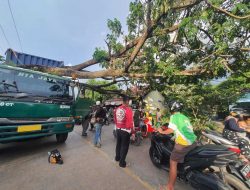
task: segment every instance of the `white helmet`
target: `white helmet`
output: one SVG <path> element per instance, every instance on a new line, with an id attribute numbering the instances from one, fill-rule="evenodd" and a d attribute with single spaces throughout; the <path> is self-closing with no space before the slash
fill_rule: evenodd
<path id="1" fill-rule="evenodd" d="M 100 101 L 96 101 L 96 105 L 100 105 L 102 103 Z"/>

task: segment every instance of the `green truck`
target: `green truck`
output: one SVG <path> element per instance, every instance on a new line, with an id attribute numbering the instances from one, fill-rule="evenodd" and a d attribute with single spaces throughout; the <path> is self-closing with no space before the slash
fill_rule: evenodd
<path id="1" fill-rule="evenodd" d="M 77 95 L 76 102 L 74 105 L 74 114 L 75 124 L 80 125 L 81 125 L 86 118 L 84 117 L 86 116 L 90 113 L 90 109 L 92 105 L 93 106 L 95 102 L 92 99 L 83 97 L 83 95 L 81 94 L 79 95 Z"/>
<path id="2" fill-rule="evenodd" d="M 76 88 L 75 83 L 70 79 L 66 78 L 21 68 L 4 65 L 0 65 L 0 143 L 4 143 L 16 141 L 53 135 L 56 135 L 57 141 L 61 143 L 66 141 L 69 132 L 73 131 L 75 121 L 75 117 L 84 116 L 84 113 L 81 116 L 79 105 L 76 103 L 81 99 L 75 95 Z M 81 103 L 82 107 L 86 106 L 85 112 L 87 112 L 88 107 Z M 78 107 L 78 111 L 76 111 L 75 107 Z M 85 103 L 89 101 L 86 99 Z"/>

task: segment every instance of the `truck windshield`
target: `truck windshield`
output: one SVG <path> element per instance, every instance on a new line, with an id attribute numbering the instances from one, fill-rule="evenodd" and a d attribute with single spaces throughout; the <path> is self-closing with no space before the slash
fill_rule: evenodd
<path id="1" fill-rule="evenodd" d="M 69 92 L 71 89 L 69 85 L 70 81 L 56 78 L 29 72 L 7 69 L 0 68 L 0 94 L 12 94 L 12 95 L 16 93 L 26 93 L 30 95 L 31 96 L 47 97 L 51 99 L 56 98 L 54 99 L 59 99 L 59 98 L 71 100 L 73 99 Z"/>

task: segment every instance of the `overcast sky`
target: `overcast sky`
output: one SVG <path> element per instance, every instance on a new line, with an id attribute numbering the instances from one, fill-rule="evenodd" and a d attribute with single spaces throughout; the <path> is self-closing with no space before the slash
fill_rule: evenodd
<path id="1" fill-rule="evenodd" d="M 129 2 L 132 0 L 40 0 L 9 0 L 11 5 L 12 10 L 20 37 L 23 49 L 25 53 L 62 61 L 67 65 L 68 64 L 75 65 L 92 58 L 95 47 L 105 47 L 104 39 L 107 32 L 107 19 L 119 18 L 125 28 L 126 18 L 129 12 Z M 3 28 L 9 44 L 6 41 L 1 30 L 0 31 L 0 54 L 4 56 L 4 53 L 9 47 L 17 51 L 21 52 L 21 50 L 8 6 L 8 0 L 0 0 L 0 24 Z M 99 69 L 95 66 L 89 70 L 95 70 Z"/>

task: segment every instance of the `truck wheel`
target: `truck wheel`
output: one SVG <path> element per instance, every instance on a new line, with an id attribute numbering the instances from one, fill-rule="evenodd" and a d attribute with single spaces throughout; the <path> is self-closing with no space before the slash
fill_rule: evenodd
<path id="1" fill-rule="evenodd" d="M 63 143 L 67 140 L 68 134 L 69 133 L 64 133 L 60 134 L 56 134 L 56 138 L 58 143 Z"/>
<path id="2" fill-rule="evenodd" d="M 226 173 L 224 174 L 225 176 L 225 180 L 230 187 L 235 190 L 248 190 L 248 189 L 245 184 L 238 179 L 238 178 L 231 174 Z"/>

